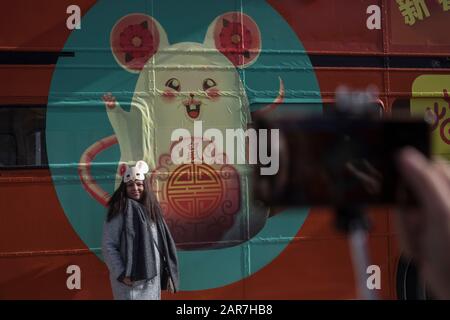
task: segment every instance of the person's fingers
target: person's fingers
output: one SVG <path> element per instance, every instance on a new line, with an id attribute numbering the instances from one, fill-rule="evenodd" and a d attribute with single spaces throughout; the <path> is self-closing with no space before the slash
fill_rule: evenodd
<path id="1" fill-rule="evenodd" d="M 412 148 L 407 147 L 400 152 L 398 160 L 399 169 L 402 175 L 403 179 L 410 187 L 421 204 L 431 212 L 430 208 L 434 208 L 438 198 L 442 196 L 441 191 L 444 183 L 437 173 L 435 169 L 421 153 Z"/>
<path id="2" fill-rule="evenodd" d="M 363 163 L 368 170 L 370 174 L 380 180 L 382 180 L 383 177 L 380 171 L 379 171 L 365 159 L 364 158 Z"/>
<path id="3" fill-rule="evenodd" d="M 437 159 L 433 164 L 433 166 L 439 174 L 445 181 L 450 187 L 450 166 L 446 161 L 442 159 Z"/>
<path id="4" fill-rule="evenodd" d="M 364 182 L 370 181 L 372 178 L 367 174 L 362 171 L 357 169 L 352 163 L 348 162 L 346 164 L 346 169 L 356 177 Z"/>
<path id="5" fill-rule="evenodd" d="M 399 169 L 404 179 L 418 194 L 418 196 L 424 194 L 431 183 L 427 174 L 428 169 L 429 171 L 429 165 L 426 159 L 418 152 L 414 149 L 408 147 L 400 151 L 398 158 Z"/>
<path id="6" fill-rule="evenodd" d="M 128 286 L 132 286 L 133 282 L 133 280 L 132 282 L 129 278 L 125 278 L 122 282 L 126 285 Z"/>
<path id="7" fill-rule="evenodd" d="M 397 208 L 394 214 L 394 221 L 396 225 L 401 246 L 406 254 L 407 255 L 417 261 L 420 260 L 422 255 L 420 243 L 423 236 L 423 229 L 425 225 L 425 218 L 422 213 L 420 209 L 407 208 Z"/>

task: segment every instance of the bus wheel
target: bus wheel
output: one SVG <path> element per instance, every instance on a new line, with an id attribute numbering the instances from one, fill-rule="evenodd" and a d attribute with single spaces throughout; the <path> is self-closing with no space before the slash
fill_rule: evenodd
<path id="1" fill-rule="evenodd" d="M 427 293 L 426 285 L 420 280 L 417 268 L 411 260 L 401 255 L 397 268 L 396 284 L 397 288 L 397 299 L 402 300 L 429 300 L 433 299 L 428 291 Z"/>

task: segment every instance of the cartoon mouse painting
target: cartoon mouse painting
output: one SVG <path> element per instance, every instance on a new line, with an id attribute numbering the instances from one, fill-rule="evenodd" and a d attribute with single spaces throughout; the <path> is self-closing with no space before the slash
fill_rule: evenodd
<path id="1" fill-rule="evenodd" d="M 103 97 L 107 114 L 115 135 L 102 139 L 87 149 L 80 158 L 79 174 L 83 185 L 90 195 L 103 204 L 107 203 L 109 195 L 97 185 L 90 171 L 91 164 L 97 154 L 117 143 L 120 149 L 120 163 L 117 176 L 124 175 L 124 164 L 132 164 L 141 158 L 150 165 L 152 185 L 178 247 L 185 250 L 227 247 L 239 244 L 251 238 L 263 228 L 268 216 L 268 210 L 251 202 L 251 172 L 248 165 L 236 165 L 225 161 L 221 164 L 192 163 L 174 164 L 170 156 L 174 144 L 171 140 L 171 132 L 178 128 L 185 128 L 194 136 L 194 121 L 202 121 L 203 129 L 215 128 L 224 132 L 228 129 L 247 129 L 251 121 L 248 99 L 238 70 L 248 67 L 258 59 L 261 49 L 261 36 L 258 26 L 252 18 L 240 12 L 227 12 L 214 19 L 208 27 L 203 43 L 186 42 L 170 44 L 163 28 L 153 17 L 141 14 L 130 14 L 120 19 L 111 30 L 111 49 L 117 63 L 127 71 L 139 74 L 131 104 L 130 111 L 125 111 L 113 95 L 107 93 Z M 284 99 L 284 87 L 281 78 L 279 95 L 272 104 L 257 112 L 263 113 L 272 111 Z M 195 136 L 191 144 L 200 143 L 203 147 L 213 142 Z M 225 153 L 219 157 L 228 158 Z"/>

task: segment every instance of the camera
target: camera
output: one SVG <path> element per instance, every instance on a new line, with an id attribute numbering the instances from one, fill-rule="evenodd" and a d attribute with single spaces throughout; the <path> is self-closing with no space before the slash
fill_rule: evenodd
<path id="1" fill-rule="evenodd" d="M 267 148 L 272 153 L 279 152 L 279 168 L 277 173 L 272 175 L 261 175 L 261 168 L 265 164 L 258 163 L 254 172 L 254 197 L 269 206 L 331 206 L 336 207 L 364 205 L 389 205 L 395 202 L 400 180 L 396 165 L 396 154 L 403 147 L 412 146 L 428 156 L 430 152 L 429 126 L 423 119 L 403 118 L 375 118 L 362 115 L 354 116 L 333 113 L 320 116 L 304 116 L 293 114 L 255 118 L 255 129 L 278 130 L 279 141 L 267 140 Z"/>

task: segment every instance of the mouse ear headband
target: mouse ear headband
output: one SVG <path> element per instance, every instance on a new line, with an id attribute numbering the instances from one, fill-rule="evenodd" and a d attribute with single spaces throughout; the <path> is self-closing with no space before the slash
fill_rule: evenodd
<path id="1" fill-rule="evenodd" d="M 135 166 L 131 167 L 124 163 L 120 166 L 120 175 L 122 176 L 124 184 L 130 181 L 132 181 L 138 180 L 143 181 L 145 178 L 145 174 L 149 172 L 149 168 L 146 162 L 142 160 L 138 161 L 137 161 Z"/>

